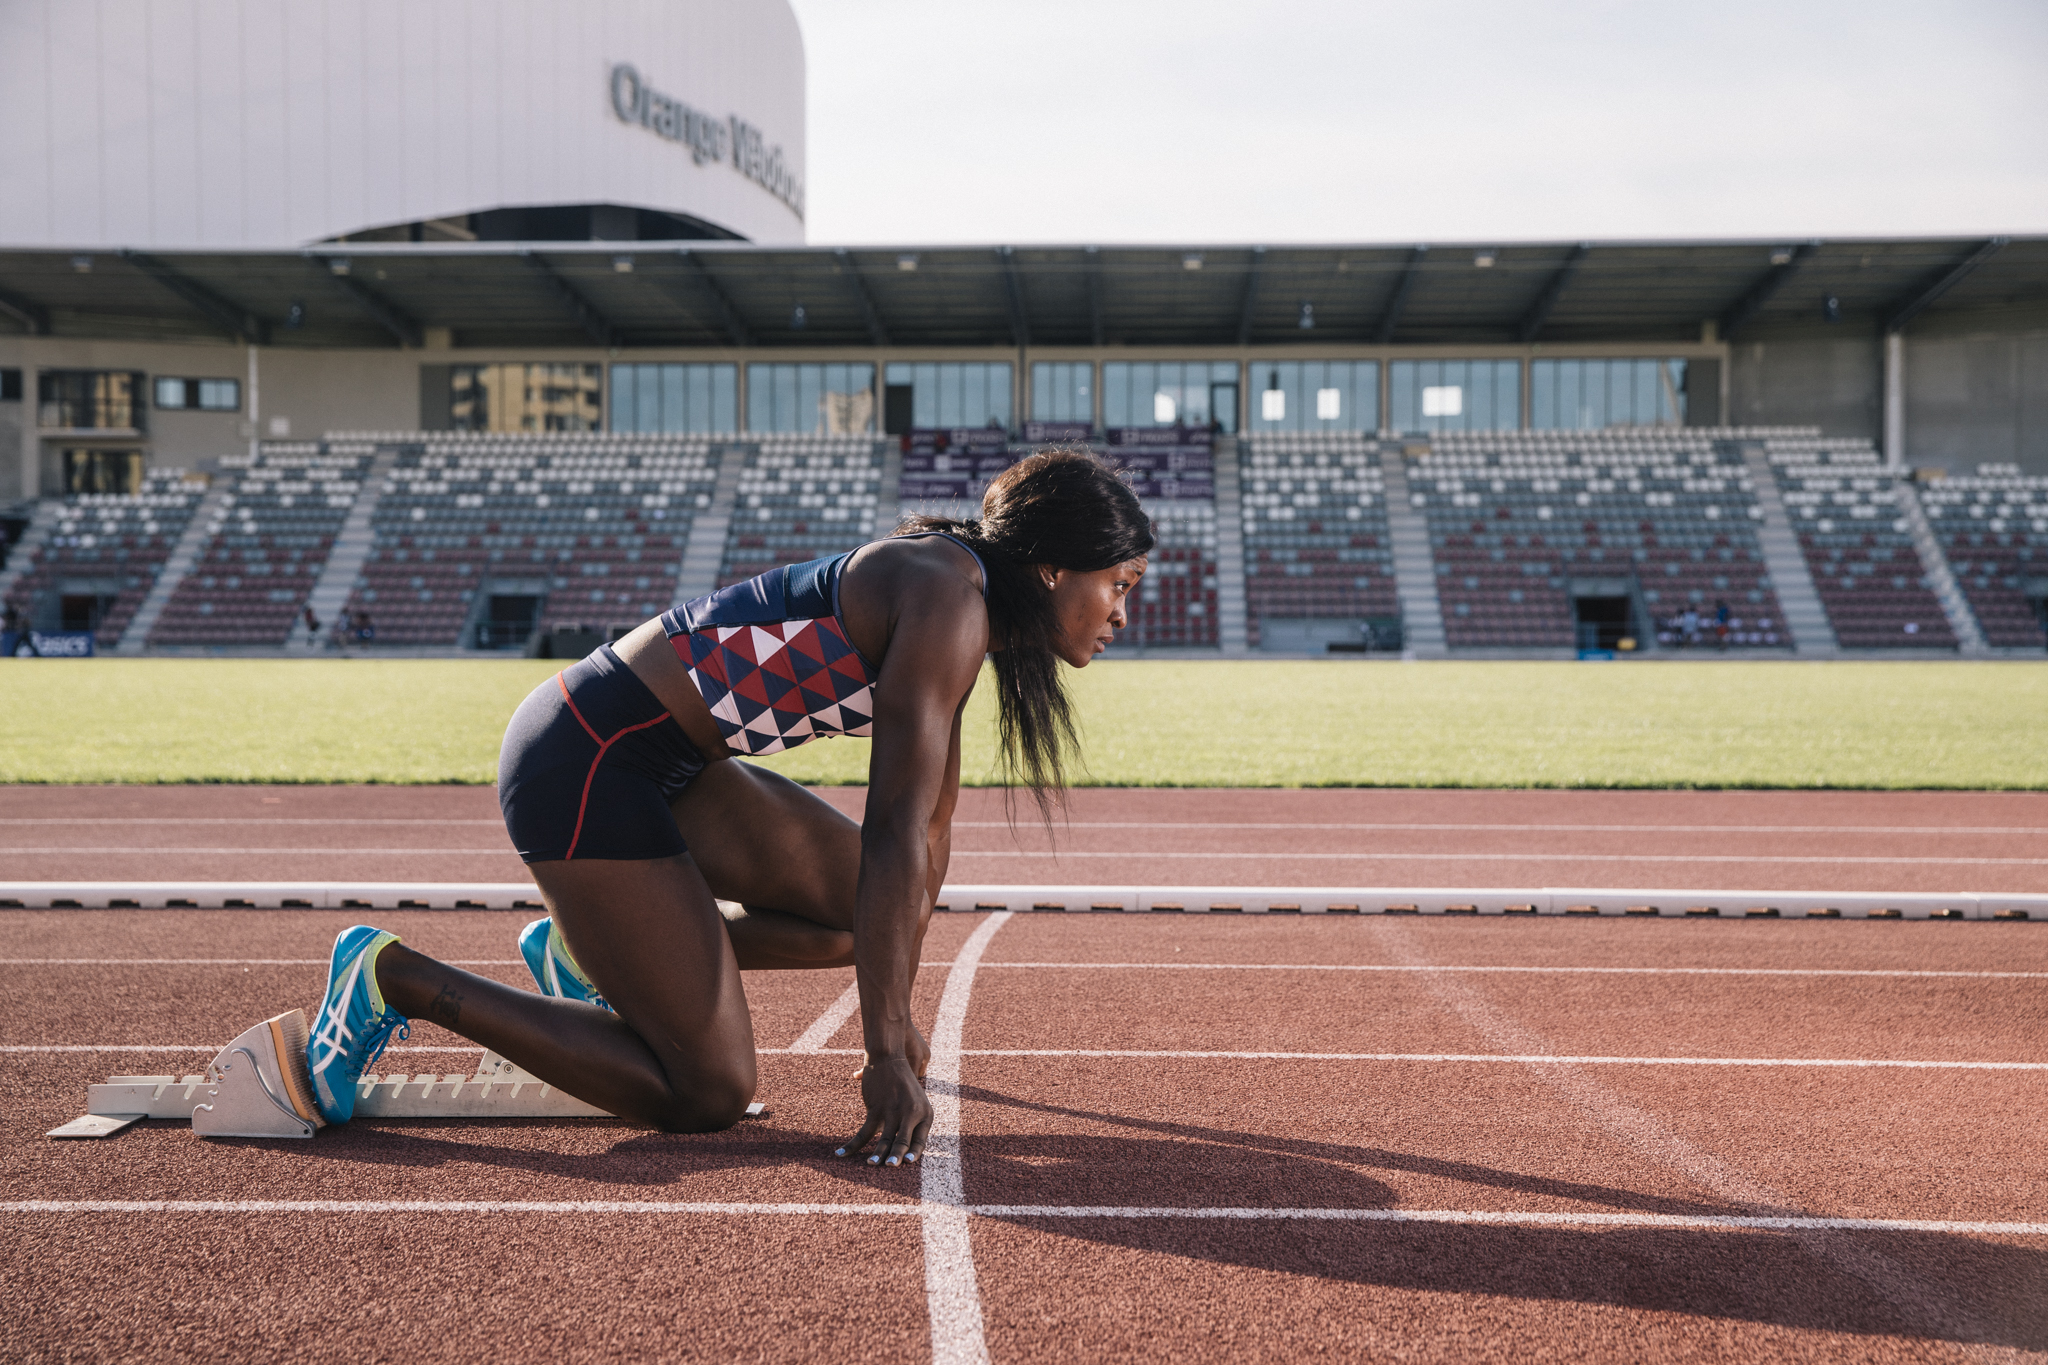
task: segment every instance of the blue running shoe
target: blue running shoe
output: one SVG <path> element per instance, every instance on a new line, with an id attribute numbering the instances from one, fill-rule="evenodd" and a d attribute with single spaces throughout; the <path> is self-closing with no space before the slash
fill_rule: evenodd
<path id="1" fill-rule="evenodd" d="M 523 930 L 519 938 L 520 950 L 541 994 L 594 1004 L 608 1010 L 612 1009 L 595 987 L 582 972 L 550 917 L 534 921 Z"/>
<path id="2" fill-rule="evenodd" d="M 329 980 L 309 1041 L 308 1062 L 319 1110 L 330 1125 L 350 1120 L 357 1097 L 357 1082 L 386 1046 L 395 1028 L 401 1040 L 409 1035 L 409 1020 L 385 1005 L 373 966 L 378 952 L 399 937 L 363 924 L 344 930 L 337 938 L 331 960 Z"/>

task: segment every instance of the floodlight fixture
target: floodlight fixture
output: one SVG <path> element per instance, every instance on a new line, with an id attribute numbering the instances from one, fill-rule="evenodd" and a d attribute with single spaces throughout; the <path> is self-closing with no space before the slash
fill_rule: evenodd
<path id="1" fill-rule="evenodd" d="M 806 327 L 807 317 L 804 305 L 799 302 L 794 307 L 790 325 L 793 330 L 802 330 Z"/>
<path id="2" fill-rule="evenodd" d="M 635 267 L 635 258 L 629 254 L 620 254 L 612 257 L 612 266 L 615 272 L 621 274 L 632 274 Z"/>
<path id="3" fill-rule="evenodd" d="M 352 269 L 352 263 L 350 258 L 344 256 L 330 257 L 327 263 L 331 274 L 337 277 L 348 277 Z"/>
<path id="4" fill-rule="evenodd" d="M 1794 253 L 1790 247 L 1778 247 L 1771 250 L 1769 258 L 1770 264 L 1774 267 L 1783 267 L 1791 263 Z"/>
<path id="5" fill-rule="evenodd" d="M 1487 269 L 1492 268 L 1496 263 L 1496 252 L 1492 249 L 1483 249 L 1476 252 L 1473 259 L 1474 268 Z"/>
<path id="6" fill-rule="evenodd" d="M 915 273 L 919 267 L 919 256 L 915 253 L 902 253 L 897 256 L 896 267 L 902 273 Z"/>
<path id="7" fill-rule="evenodd" d="M 1312 330 L 1315 326 L 1313 303 L 1304 300 L 1300 306 L 1300 311 L 1297 325 L 1300 330 Z"/>
<path id="8" fill-rule="evenodd" d="M 93 269 L 94 261 L 91 255 L 72 255 L 70 262 L 72 269 L 76 272 L 82 274 L 90 273 Z"/>
<path id="9" fill-rule="evenodd" d="M 298 330 L 302 328 L 306 320 L 306 309 L 303 302 L 295 300 L 289 304 L 284 326 L 288 330 Z"/>
<path id="10" fill-rule="evenodd" d="M 1204 256 L 1198 252 L 1189 252 L 1182 255 L 1182 265 L 1184 270 L 1192 272 L 1202 270 L 1204 263 Z"/>
<path id="11" fill-rule="evenodd" d="M 1841 307 L 1839 298 L 1831 294 L 1823 298 L 1822 312 L 1824 322 L 1832 324 L 1841 322 Z"/>

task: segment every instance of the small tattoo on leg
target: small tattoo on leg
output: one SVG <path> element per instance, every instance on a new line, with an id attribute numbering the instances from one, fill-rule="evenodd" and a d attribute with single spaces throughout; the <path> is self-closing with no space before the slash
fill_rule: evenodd
<path id="1" fill-rule="evenodd" d="M 430 1019 L 444 1026 L 452 1028 L 459 1024 L 463 996 L 445 985 L 430 1003 L 427 1013 Z"/>

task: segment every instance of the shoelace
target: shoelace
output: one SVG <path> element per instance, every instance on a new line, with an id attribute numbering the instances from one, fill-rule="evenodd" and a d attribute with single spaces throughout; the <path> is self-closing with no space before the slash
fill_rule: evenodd
<path id="1" fill-rule="evenodd" d="M 314 1074 L 323 1074 L 345 1050 L 344 1044 L 354 1041 L 355 1035 L 345 1024 L 346 1013 L 363 970 L 363 955 L 358 954 L 342 987 L 329 1002 L 322 1016 L 319 1029 L 311 1043 L 329 1048 L 327 1055 L 310 1068 Z M 361 1065 L 364 1071 L 377 1061 L 391 1041 L 393 1022 L 383 1024 L 373 1050 Z M 373 1026 L 379 1019 L 395 1021 L 400 1041 L 409 1038 L 409 1019 L 387 1010 L 372 1021 Z"/>

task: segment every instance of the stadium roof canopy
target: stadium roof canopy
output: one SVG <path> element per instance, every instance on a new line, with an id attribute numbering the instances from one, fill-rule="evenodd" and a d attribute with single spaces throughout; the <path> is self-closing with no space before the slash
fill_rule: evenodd
<path id="1" fill-rule="evenodd" d="M 1731 341 L 1835 326 L 1840 332 L 1891 330 L 1933 319 L 2001 321 L 2048 310 L 2048 237 L 1443 245 L 767 248 L 738 242 L 325 244 L 300 249 L 132 253 L 0 250 L 0 332 L 102 338 L 224 337 L 295 348 L 418 345 L 429 328 L 450 329 L 456 345 L 765 348 L 1157 345 L 1450 344 L 1699 341 L 1706 321 Z"/>

